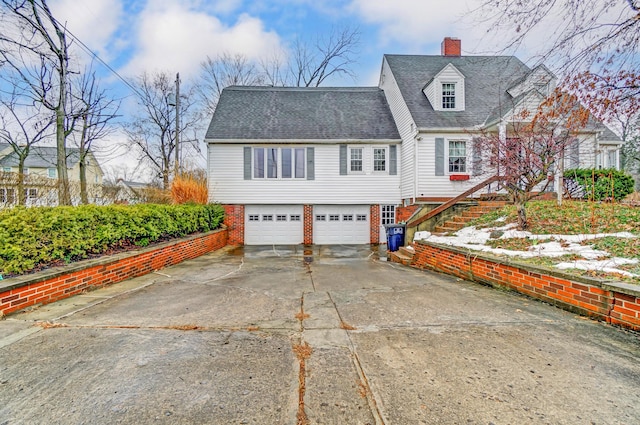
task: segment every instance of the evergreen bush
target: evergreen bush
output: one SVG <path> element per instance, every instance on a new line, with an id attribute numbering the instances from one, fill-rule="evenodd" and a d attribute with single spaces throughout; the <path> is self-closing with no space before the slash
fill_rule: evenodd
<path id="1" fill-rule="evenodd" d="M 200 205 L 191 204 L 175 205 L 138 204 L 129 206 L 121 205 L 102 206 L 86 205 L 75 207 L 34 207 L 30 208 L 18 207 L 0 211 L 0 276 L 8 274 L 20 274 L 46 264 L 60 261 L 69 262 L 106 252 L 110 249 L 129 246 L 145 246 L 156 241 L 183 236 L 199 232 L 206 232 L 220 227 L 224 216 L 224 209 L 218 204 Z"/>
<path id="2" fill-rule="evenodd" d="M 573 180 L 580 187 L 585 199 L 598 201 L 609 200 L 620 201 L 634 191 L 634 181 L 631 175 L 619 170 L 613 169 L 602 169 L 580 168 L 578 169 L 569 169 L 564 171 L 564 178 Z"/>

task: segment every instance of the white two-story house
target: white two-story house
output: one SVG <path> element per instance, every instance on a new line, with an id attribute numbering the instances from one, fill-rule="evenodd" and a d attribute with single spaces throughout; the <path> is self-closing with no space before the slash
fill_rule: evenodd
<path id="1" fill-rule="evenodd" d="M 473 137 L 486 130 L 508 135 L 516 113 L 524 108 L 535 109 L 555 87 L 556 77 L 544 66 L 530 68 L 513 56 L 462 56 L 460 40 L 445 38 L 440 56 L 410 55 L 384 55 L 378 87 L 320 88 L 230 87 L 223 91 L 207 133 L 210 200 L 225 205 L 232 243 L 257 244 L 344 244 L 377 243 L 384 240 L 383 224 L 396 222 L 396 213 L 411 206 L 425 202 L 445 202 L 487 178 L 488 170 L 478 166 L 480 154 L 473 151 Z M 583 131 L 565 158 L 565 167 L 617 167 L 620 140 L 605 126 L 596 123 Z"/>

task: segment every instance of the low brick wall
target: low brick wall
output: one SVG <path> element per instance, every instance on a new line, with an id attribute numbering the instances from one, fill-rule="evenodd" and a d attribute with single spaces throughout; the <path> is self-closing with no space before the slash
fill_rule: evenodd
<path id="1" fill-rule="evenodd" d="M 97 288 L 149 273 L 202 255 L 221 248 L 227 245 L 228 233 L 226 228 L 203 234 L 195 235 L 146 248 L 90 260 L 86 260 L 28 275 L 20 276 L 0 281 L 0 316 L 37 304 L 45 304 L 75 295 L 85 290 Z"/>
<path id="2" fill-rule="evenodd" d="M 552 269 L 514 262 L 508 259 L 503 260 L 479 253 L 454 247 L 421 241 L 414 243 L 415 253 L 410 266 L 425 269 L 439 271 L 465 279 L 508 288 L 579 314 L 591 316 L 607 322 L 638 331 L 640 330 L 640 285 L 636 285 L 585 277 L 572 276 Z"/>

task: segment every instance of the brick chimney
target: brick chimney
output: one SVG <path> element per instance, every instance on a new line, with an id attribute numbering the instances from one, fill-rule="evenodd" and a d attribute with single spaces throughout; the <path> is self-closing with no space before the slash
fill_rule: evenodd
<path id="1" fill-rule="evenodd" d="M 461 40 L 456 38 L 449 37 L 445 37 L 441 45 L 441 52 L 443 56 L 461 56 Z"/>

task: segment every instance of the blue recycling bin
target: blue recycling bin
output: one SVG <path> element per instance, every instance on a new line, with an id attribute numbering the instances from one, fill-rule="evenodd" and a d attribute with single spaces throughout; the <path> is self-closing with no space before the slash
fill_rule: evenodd
<path id="1" fill-rule="evenodd" d="M 386 224 L 387 248 L 388 251 L 397 251 L 400 247 L 404 246 L 405 224 Z"/>

